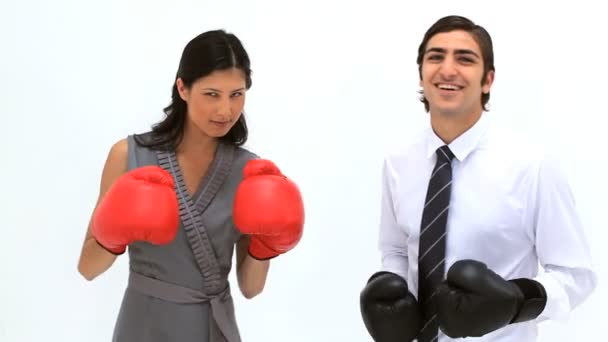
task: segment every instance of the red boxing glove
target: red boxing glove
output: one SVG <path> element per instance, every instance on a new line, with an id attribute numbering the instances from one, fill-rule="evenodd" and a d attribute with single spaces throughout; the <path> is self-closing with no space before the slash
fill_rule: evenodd
<path id="1" fill-rule="evenodd" d="M 92 221 L 92 234 L 100 245 L 116 255 L 124 253 L 128 244 L 135 241 L 145 241 L 158 245 L 167 244 L 173 240 L 179 228 L 179 207 L 174 188 L 173 176 L 158 166 L 145 166 L 125 173 L 115 182 L 102 199 L 95 212 Z"/>
<path id="2" fill-rule="evenodd" d="M 304 206 L 299 189 L 293 182 L 283 175 L 276 165 L 270 161 L 262 159 L 256 159 L 248 162 L 243 171 L 244 177 L 236 192 L 233 211 L 234 225 L 244 234 L 250 235 L 249 254 L 256 259 L 264 260 L 273 258 L 294 248 L 302 237 L 304 221 Z"/>

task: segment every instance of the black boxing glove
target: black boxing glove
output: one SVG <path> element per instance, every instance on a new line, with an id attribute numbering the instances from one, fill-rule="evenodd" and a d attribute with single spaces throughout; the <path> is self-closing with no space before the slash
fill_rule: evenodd
<path id="1" fill-rule="evenodd" d="M 377 342 L 410 342 L 414 340 L 421 329 L 422 315 L 415 297 L 409 292 L 407 282 L 400 276 L 390 272 L 382 271 L 372 275 L 360 295 L 360 309 L 364 324 L 373 340 Z"/>
<path id="2" fill-rule="evenodd" d="M 524 278 L 520 279 L 506 280 L 488 268 L 484 263 L 473 260 L 460 260 L 452 265 L 448 271 L 447 278 L 437 289 L 435 300 L 440 328 L 448 337 L 480 337 L 513 323 L 522 322 L 534 319 L 544 310 L 547 298 L 545 289 L 540 283 L 534 280 Z"/>

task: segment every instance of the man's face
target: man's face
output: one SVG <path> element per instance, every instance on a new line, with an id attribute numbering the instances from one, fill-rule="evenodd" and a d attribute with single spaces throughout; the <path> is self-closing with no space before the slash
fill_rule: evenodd
<path id="1" fill-rule="evenodd" d="M 494 74 L 491 70 L 482 82 L 484 67 L 480 47 L 470 33 L 460 30 L 440 33 L 433 36 L 428 42 L 423 56 L 420 85 L 423 89 L 424 95 L 429 102 L 430 112 L 437 115 L 477 116 L 482 110 L 481 97 L 482 93 L 488 93 L 493 82 Z"/>

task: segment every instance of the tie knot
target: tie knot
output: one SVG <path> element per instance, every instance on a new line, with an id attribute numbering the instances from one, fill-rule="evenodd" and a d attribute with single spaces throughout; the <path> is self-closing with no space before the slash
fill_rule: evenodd
<path id="1" fill-rule="evenodd" d="M 439 159 L 446 162 L 451 162 L 452 160 L 455 156 L 454 155 L 447 145 L 444 145 L 437 149 L 436 153 Z"/>

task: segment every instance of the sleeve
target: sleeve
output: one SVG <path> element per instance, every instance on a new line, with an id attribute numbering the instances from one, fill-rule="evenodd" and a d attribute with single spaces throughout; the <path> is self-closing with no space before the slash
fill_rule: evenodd
<path id="1" fill-rule="evenodd" d="M 587 239 L 584 232 L 584 228 L 577 212 L 575 200 L 565 176 L 555 159 L 549 157 L 541 162 L 538 175 L 533 210 L 531 214 L 535 235 L 536 251 L 543 270 L 534 279 L 544 286 L 547 296 L 547 302 L 543 311 L 537 319 L 541 320 L 554 319 L 560 320 L 566 318 L 567 314 L 588 298 L 597 285 L 597 276 L 593 268 Z"/>
<path id="2" fill-rule="evenodd" d="M 133 170 L 135 168 L 139 165 L 137 158 L 136 149 L 136 144 L 135 136 L 132 134 L 127 136 L 126 141 L 127 139 L 127 171 Z"/>
<path id="3" fill-rule="evenodd" d="M 383 162 L 382 175 L 382 189 L 380 219 L 379 236 L 379 245 L 382 261 L 382 271 L 387 271 L 395 273 L 407 280 L 408 263 L 407 242 L 407 236 L 405 231 L 399 227 L 395 214 L 395 209 L 393 197 L 395 186 L 395 175 L 387 158 Z"/>

